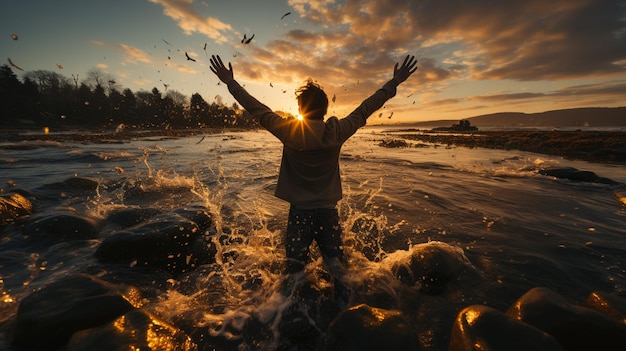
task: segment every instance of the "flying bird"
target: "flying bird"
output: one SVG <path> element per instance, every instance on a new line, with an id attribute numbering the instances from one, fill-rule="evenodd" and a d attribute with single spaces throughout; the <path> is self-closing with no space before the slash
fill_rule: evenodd
<path id="1" fill-rule="evenodd" d="M 388 119 L 391 119 L 394 113 L 393 110 L 390 115 L 389 114 Z"/>
<path id="2" fill-rule="evenodd" d="M 281 20 L 285 17 L 291 14 L 291 12 L 288 12 L 284 14 L 281 18 Z"/>
<path id="3" fill-rule="evenodd" d="M 244 32 L 243 40 L 242 38 L 241 43 L 245 43 L 245 42 L 247 38 L 247 36 Z"/>
<path id="4" fill-rule="evenodd" d="M 196 60 L 190 57 L 186 51 L 185 53 L 185 57 L 186 55 L 187 60 L 191 61 L 196 62 Z"/>
<path id="5" fill-rule="evenodd" d="M 15 64 L 14 64 L 10 58 L 8 58 L 8 61 L 10 65 L 19 70 L 23 71 L 23 69 Z"/>
<path id="6" fill-rule="evenodd" d="M 63 68 L 62 64 L 57 63 L 56 65 L 59 69 L 63 69 Z"/>
<path id="7" fill-rule="evenodd" d="M 274 87 L 272 83 L 271 82 L 269 83 L 270 87 Z"/>
<path id="8" fill-rule="evenodd" d="M 246 42 L 243 44 L 250 44 L 250 43 L 254 37 L 255 35 L 254 33 L 251 37 L 244 41 Z M 245 34 L 244 37 L 245 39 Z"/>
<path id="9" fill-rule="evenodd" d="M 165 40 L 166 39 L 161 39 L 162 41 L 169 45 L 173 45 L 172 44 Z"/>

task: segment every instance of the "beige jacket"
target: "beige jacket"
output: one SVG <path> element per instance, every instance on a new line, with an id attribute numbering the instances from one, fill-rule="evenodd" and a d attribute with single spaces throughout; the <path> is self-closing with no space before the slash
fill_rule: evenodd
<path id="1" fill-rule="evenodd" d="M 284 200 L 299 208 L 333 208 L 342 197 L 339 162 L 340 151 L 343 143 L 365 124 L 368 117 L 396 94 L 397 82 L 392 79 L 364 101 L 354 111 L 344 118 L 330 117 L 326 121 L 306 119 L 302 121 L 292 118 L 282 118 L 252 96 L 234 80 L 228 83 L 228 89 L 241 106 L 247 110 L 265 128 L 283 143 L 283 152 L 275 196 Z"/>

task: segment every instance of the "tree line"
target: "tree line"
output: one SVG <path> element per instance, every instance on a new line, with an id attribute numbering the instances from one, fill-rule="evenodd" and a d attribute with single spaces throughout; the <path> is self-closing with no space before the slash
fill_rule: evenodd
<path id="1" fill-rule="evenodd" d="M 75 74 L 71 79 L 53 71 L 41 70 L 25 72 L 21 81 L 8 65 L 2 65 L 0 69 L 0 126 L 7 128 L 22 128 L 46 126 L 54 126 L 70 128 L 78 127 L 99 129 L 119 127 L 149 129 L 187 129 L 225 127 L 256 128 L 259 124 L 234 102 L 231 106 L 225 106 L 218 95 L 210 104 L 198 93 L 193 94 L 190 99 L 181 93 L 174 90 L 161 91 L 155 87 L 149 92 L 143 90 L 135 92 L 128 88 L 122 89 L 113 78 L 96 68 L 90 70 L 81 82 Z"/>

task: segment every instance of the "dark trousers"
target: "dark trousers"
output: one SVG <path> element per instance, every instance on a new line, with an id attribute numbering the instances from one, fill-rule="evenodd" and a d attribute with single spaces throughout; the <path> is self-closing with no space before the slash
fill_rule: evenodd
<path id="1" fill-rule="evenodd" d="M 285 243 L 286 247 L 287 265 L 287 272 L 292 273 L 301 272 L 310 259 L 310 246 L 314 239 L 317 243 L 325 262 L 336 261 L 343 263 L 342 238 L 341 239 L 342 229 L 339 223 L 338 213 L 336 209 L 321 208 L 311 209 L 299 209 L 292 205 L 289 212 L 287 230 Z"/>

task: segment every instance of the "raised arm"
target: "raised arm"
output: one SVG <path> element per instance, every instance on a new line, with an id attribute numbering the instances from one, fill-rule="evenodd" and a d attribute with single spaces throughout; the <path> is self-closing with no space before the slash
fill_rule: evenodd
<path id="1" fill-rule="evenodd" d="M 398 63 L 395 64 L 394 69 L 394 73 L 393 78 L 399 85 L 403 82 L 411 75 L 417 70 L 417 61 L 414 56 L 407 55 L 404 60 L 404 61 L 398 69 Z"/>
<path id="2" fill-rule="evenodd" d="M 234 75 L 232 65 L 229 61 L 229 68 L 226 68 L 224 64 L 219 55 L 213 55 L 210 59 L 211 66 L 210 67 L 211 71 L 218 76 L 218 77 L 223 83 L 227 84 L 234 79 Z"/>

